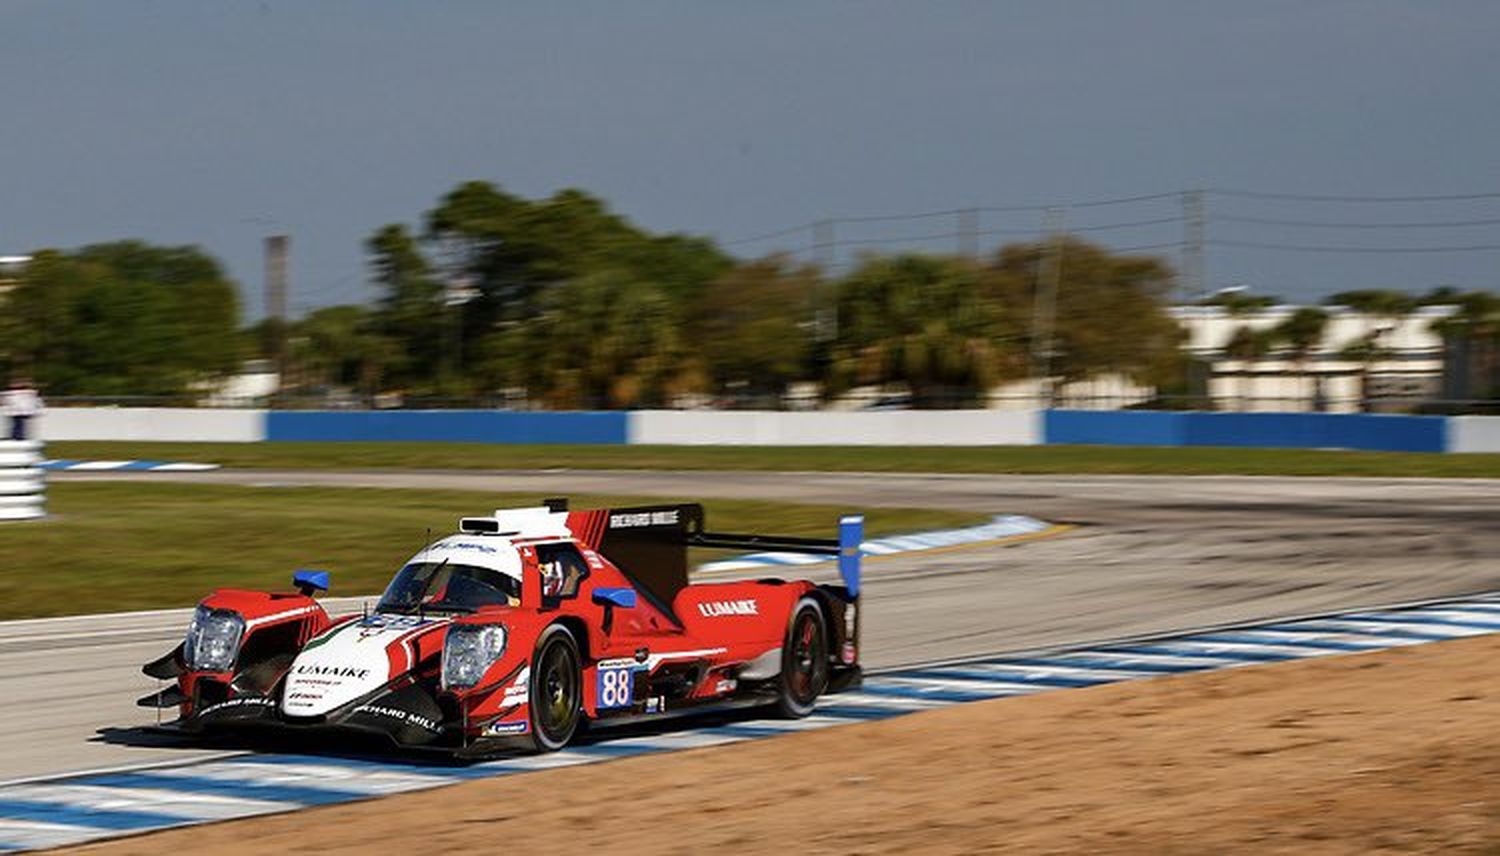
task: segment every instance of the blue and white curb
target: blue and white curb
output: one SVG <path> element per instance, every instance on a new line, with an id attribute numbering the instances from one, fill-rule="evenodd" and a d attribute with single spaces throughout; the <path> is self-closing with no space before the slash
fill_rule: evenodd
<path id="1" fill-rule="evenodd" d="M 38 467 L 51 471 L 85 471 L 100 472 L 123 471 L 166 472 L 195 472 L 216 470 L 220 468 L 218 464 L 179 462 L 166 462 L 150 460 L 81 460 L 49 459 L 41 462 Z"/>
<path id="2" fill-rule="evenodd" d="M 879 556 L 949 547 L 971 545 L 1040 533 L 1053 528 L 1053 524 L 1030 517 L 1018 515 L 996 516 L 990 523 L 969 527 L 925 532 L 909 535 L 869 540 L 862 543 L 861 549 L 866 555 Z M 778 552 L 761 552 L 703 564 L 697 567 L 698 574 L 747 569 L 766 566 L 810 565 L 828 561 L 828 557 L 800 553 Z"/>
<path id="3" fill-rule="evenodd" d="M 665 732 L 590 743 L 548 755 L 507 758 L 464 767 L 319 755 L 253 754 L 126 771 L 88 774 L 0 786 L 0 852 L 53 847 L 124 834 L 302 809 L 436 787 L 471 780 L 689 748 L 715 746 L 787 733 L 880 719 L 963 703 L 1154 677 L 1398 647 L 1500 632 L 1500 592 L 1421 606 L 1363 611 L 1032 654 L 1009 655 L 903 669 L 868 676 L 859 689 L 825 698 L 813 716 L 799 720 L 738 720 L 723 724 L 694 724 L 692 720 Z"/>

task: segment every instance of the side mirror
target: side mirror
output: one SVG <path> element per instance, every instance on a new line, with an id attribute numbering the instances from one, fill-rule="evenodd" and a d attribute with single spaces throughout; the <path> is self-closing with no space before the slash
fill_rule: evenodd
<path id="1" fill-rule="evenodd" d="M 326 592 L 330 584 L 330 575 L 327 571 L 308 569 L 302 569 L 294 572 L 292 579 L 293 584 L 302 595 L 312 597 L 315 592 Z"/>
<path id="2" fill-rule="evenodd" d="M 621 587 L 619 588 L 596 588 L 592 594 L 592 601 L 596 604 L 603 606 L 611 606 L 625 608 L 634 608 L 637 604 L 637 592 L 631 588 Z"/>

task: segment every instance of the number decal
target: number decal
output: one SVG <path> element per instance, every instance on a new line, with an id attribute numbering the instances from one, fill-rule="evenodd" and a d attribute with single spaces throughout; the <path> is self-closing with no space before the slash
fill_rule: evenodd
<path id="1" fill-rule="evenodd" d="M 604 709 L 627 707 L 631 705 L 633 700 L 633 671 L 629 668 L 600 668 L 598 672 L 597 699 L 597 708 Z"/>

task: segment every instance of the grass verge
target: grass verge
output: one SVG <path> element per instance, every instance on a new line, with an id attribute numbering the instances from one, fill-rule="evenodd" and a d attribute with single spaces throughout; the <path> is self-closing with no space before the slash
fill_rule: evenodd
<path id="1" fill-rule="evenodd" d="M 554 469 L 765 470 L 928 472 L 947 473 L 1261 475 L 1404 477 L 1500 477 L 1500 454 L 1445 454 L 1205 447 L 1179 448 L 1083 446 L 897 447 L 818 447 L 514 445 L 461 443 L 206 443 L 58 442 L 47 447 L 50 457 L 73 459 L 148 459 L 209 462 L 237 468 L 288 469 Z"/>
<path id="2" fill-rule="evenodd" d="M 436 535 L 451 532 L 460 516 L 484 513 L 496 507 L 537 504 L 535 495 L 489 495 L 466 491 L 256 487 L 154 483 L 57 483 L 49 487 L 49 520 L 4 525 L 0 535 L 0 619 L 191 605 L 215 586 L 288 588 L 291 571 L 302 566 L 330 569 L 336 594 L 378 593 L 400 563 L 422 546 L 428 527 Z M 718 529 L 834 537 L 838 516 L 858 509 L 755 501 L 710 500 L 704 503 L 709 521 Z M 869 532 L 885 534 L 973 524 L 987 519 L 976 514 L 936 510 L 879 508 L 866 511 Z M 572 499 L 577 508 L 660 502 L 652 499 L 611 496 L 577 496 Z"/>

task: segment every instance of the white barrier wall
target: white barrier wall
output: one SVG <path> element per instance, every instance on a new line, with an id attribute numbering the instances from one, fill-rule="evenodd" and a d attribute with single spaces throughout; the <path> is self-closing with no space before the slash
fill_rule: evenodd
<path id="1" fill-rule="evenodd" d="M 228 410 L 177 408 L 54 408 L 44 412 L 37 420 L 36 434 L 45 441 L 90 440 L 201 442 L 256 442 L 265 439 L 265 410 Z"/>
<path id="2" fill-rule="evenodd" d="M 1479 452 L 1500 453 L 1500 416 L 1460 416 L 1448 418 L 1447 427 L 1448 433 L 1447 448 L 1448 452 Z"/>
<path id="3" fill-rule="evenodd" d="M 45 479 L 43 470 L 38 466 L 42 460 L 41 443 L 33 440 L 24 441 L 0 440 L 0 521 L 28 520 L 45 516 Z"/>
<path id="4" fill-rule="evenodd" d="M 628 432 L 630 444 L 699 445 L 1030 445 L 1042 442 L 1042 414 L 1037 411 L 1008 411 L 974 410 L 968 411 L 788 412 L 758 411 L 642 411 L 631 413 Z"/>

